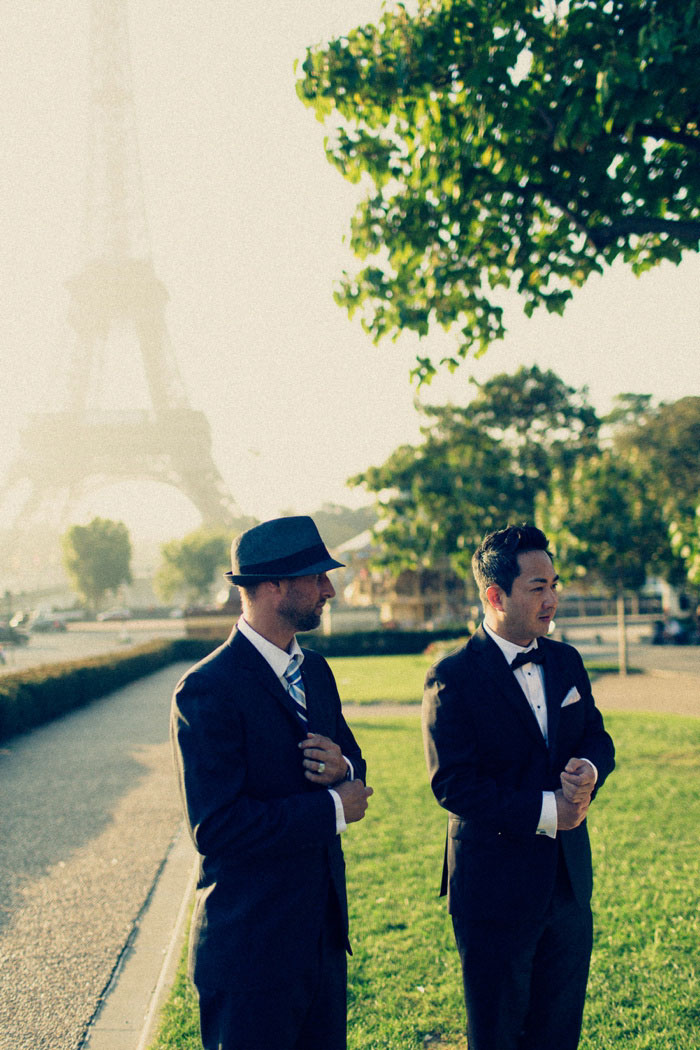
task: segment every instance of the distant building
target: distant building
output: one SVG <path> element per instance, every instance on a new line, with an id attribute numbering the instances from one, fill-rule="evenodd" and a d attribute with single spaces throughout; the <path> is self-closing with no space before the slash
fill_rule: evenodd
<path id="1" fill-rule="evenodd" d="M 338 594 L 325 629 L 336 632 L 342 619 L 350 625 L 349 610 L 364 610 L 376 619 L 378 626 L 418 629 L 478 623 L 481 617 L 481 603 L 472 577 L 462 578 L 447 563 L 417 570 L 404 570 L 398 574 L 369 565 L 371 556 L 377 546 L 369 529 L 337 548 L 335 553 L 347 567 L 334 571 L 333 580 Z M 563 587 L 556 619 L 612 617 L 616 615 L 616 599 L 600 587 L 584 588 L 580 583 L 573 587 Z M 651 580 L 642 592 L 627 595 L 624 601 L 628 614 L 636 616 L 658 616 L 667 606 L 676 609 L 679 600 L 671 600 L 672 589 L 656 580 Z M 346 630 L 367 629 L 358 625 L 341 628 Z"/>
<path id="2" fill-rule="evenodd" d="M 334 571 L 333 580 L 342 602 L 333 603 L 337 607 L 331 610 L 331 617 L 340 616 L 342 607 L 355 610 L 374 610 L 379 626 L 416 629 L 466 623 L 473 614 L 473 606 L 479 603 L 473 581 L 462 579 L 447 565 L 415 570 L 403 570 L 397 575 L 387 570 L 369 566 L 375 543 L 369 529 L 339 547 L 336 552 L 339 558 L 347 567 Z"/>

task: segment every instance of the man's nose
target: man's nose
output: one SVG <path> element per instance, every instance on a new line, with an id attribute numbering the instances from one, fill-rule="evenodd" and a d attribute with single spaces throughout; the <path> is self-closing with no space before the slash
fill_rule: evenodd
<path id="1" fill-rule="evenodd" d="M 322 592 L 324 597 L 331 598 L 335 597 L 336 591 L 328 576 L 324 573 L 321 583 Z"/>

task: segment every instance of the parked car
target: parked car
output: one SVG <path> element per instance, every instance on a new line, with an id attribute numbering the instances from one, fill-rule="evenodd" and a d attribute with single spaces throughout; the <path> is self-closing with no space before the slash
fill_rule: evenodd
<path id="1" fill-rule="evenodd" d="M 113 609 L 105 611 L 97 615 L 97 620 L 101 622 L 116 621 L 125 621 L 131 619 L 131 611 L 125 608 L 113 608 Z"/>
<path id="2" fill-rule="evenodd" d="M 52 616 L 51 614 L 38 614 L 31 619 L 28 625 L 30 631 L 39 633 L 54 632 L 65 632 L 67 628 L 64 620 L 59 617 Z"/>
<path id="3" fill-rule="evenodd" d="M 13 627 L 6 623 L 0 624 L 0 644 L 19 645 L 26 645 L 29 640 L 29 634 L 25 631 L 19 628 Z"/>

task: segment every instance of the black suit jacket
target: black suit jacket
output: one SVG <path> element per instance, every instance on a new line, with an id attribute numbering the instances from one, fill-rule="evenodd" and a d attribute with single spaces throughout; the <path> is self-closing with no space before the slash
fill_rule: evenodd
<path id="1" fill-rule="evenodd" d="M 590 683 L 579 653 L 571 646 L 545 638 L 538 641 L 545 654 L 544 674 L 548 717 L 548 747 L 530 705 L 499 647 L 481 627 L 464 647 L 441 660 L 427 674 L 423 706 L 424 744 L 432 788 L 439 803 L 449 812 L 443 891 L 447 889 L 450 912 L 472 919 L 542 918 L 553 889 L 560 843 L 577 900 L 588 902 L 592 891 L 591 851 L 585 822 L 574 830 L 559 832 L 556 840 L 536 833 L 544 791 L 560 788 L 559 775 L 572 756 L 590 759 L 598 769 L 597 793 L 614 766 L 614 747 L 592 698 Z M 573 687 L 581 698 L 561 706 Z"/>
<path id="2" fill-rule="evenodd" d="M 224 644 L 184 675 L 174 691 L 170 732 L 190 834 L 201 857 L 194 915 L 190 939 L 190 973 L 198 987 L 236 989 L 244 1009 L 248 992 L 268 981 L 273 1004 L 275 982 L 288 982 L 317 948 L 329 892 L 335 898 L 346 937 L 348 928 L 344 864 L 333 800 L 328 790 L 305 779 L 299 743 L 309 730 L 331 737 L 353 765 L 355 778 L 365 779 L 365 763 L 342 714 L 338 692 L 329 666 L 319 654 L 305 649 L 302 671 L 307 701 L 308 729 L 297 716 L 295 705 L 270 667 L 250 642 L 235 629 Z"/>

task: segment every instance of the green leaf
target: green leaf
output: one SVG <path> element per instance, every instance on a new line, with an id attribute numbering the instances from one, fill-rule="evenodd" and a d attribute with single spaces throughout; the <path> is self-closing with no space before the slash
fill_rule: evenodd
<path id="1" fill-rule="evenodd" d="M 505 333 L 493 299 L 478 324 L 470 313 L 470 294 L 453 295 L 451 290 L 519 286 L 528 317 L 540 306 L 559 313 L 567 306 L 563 291 L 579 286 L 619 257 L 637 274 L 700 244 L 700 172 L 697 115 L 700 104 L 700 8 L 697 4 L 607 3 L 573 0 L 557 7 L 557 18 L 543 18 L 539 0 L 441 0 L 414 8 L 386 7 L 379 23 L 352 31 L 344 38 L 308 51 L 296 92 L 320 119 L 344 128 L 335 135 L 328 157 L 351 182 L 368 176 L 374 186 L 352 220 L 352 246 L 359 256 L 393 260 L 380 282 L 358 274 L 358 295 L 344 299 L 349 311 L 364 302 L 366 326 L 375 339 L 397 336 L 405 326 L 424 336 L 437 323 L 461 337 L 460 351 L 441 365 L 484 351 Z M 512 73 L 525 50 L 532 61 L 526 75 L 515 84 Z M 413 375 L 429 377 L 429 371 L 418 365 Z"/>

